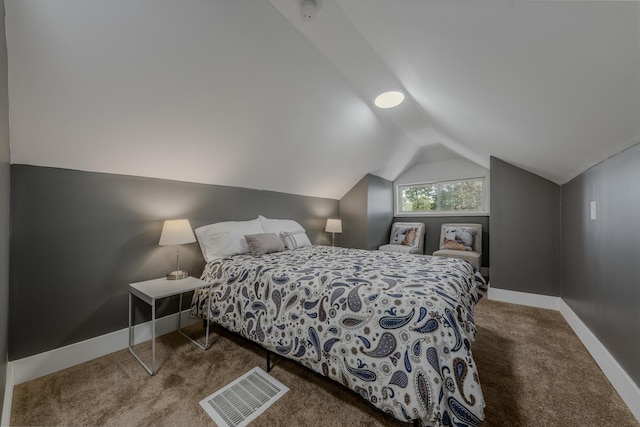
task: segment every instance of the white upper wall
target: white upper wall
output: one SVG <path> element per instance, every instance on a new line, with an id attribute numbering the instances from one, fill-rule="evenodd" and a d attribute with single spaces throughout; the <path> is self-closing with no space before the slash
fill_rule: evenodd
<path id="1" fill-rule="evenodd" d="M 9 69 L 12 163 L 28 164 L 237 186 L 340 199 L 367 172 L 385 169 L 391 157 L 406 150 L 409 157 L 415 152 L 395 124 L 381 122 L 338 70 L 267 1 L 79 0 L 28 0 L 6 2 Z"/>
<path id="2" fill-rule="evenodd" d="M 433 149 L 433 155 L 434 161 L 425 161 L 414 165 L 402 174 L 393 182 L 394 186 L 394 203 L 398 203 L 395 199 L 398 186 L 408 184 L 417 184 L 444 181 L 450 181 L 475 178 L 485 178 L 484 193 L 486 212 L 481 215 L 488 215 L 490 211 L 490 175 L 489 170 L 470 161 L 460 157 L 454 158 L 449 155 L 445 155 L 447 150 L 437 149 Z M 429 150 L 425 150 L 422 160 L 429 155 Z M 396 205 L 396 215 L 398 215 L 398 208 Z M 470 214 L 460 214 L 467 216 Z"/>
<path id="3" fill-rule="evenodd" d="M 487 179 L 487 192 L 489 181 L 489 170 L 486 169 L 474 163 L 462 158 L 453 159 L 434 162 L 420 163 L 413 166 L 401 175 L 394 181 L 394 185 L 414 184 L 474 178 L 479 178 L 483 177 Z"/>
<path id="4" fill-rule="evenodd" d="M 420 158 L 422 148 L 440 145 L 487 169 L 491 154 L 561 184 L 600 161 L 640 141 L 640 2 L 589 2 L 486 0 L 481 2 L 364 0 L 322 0 L 314 22 L 301 22 L 297 0 L 246 1 L 232 0 L 5 0 L 9 78 L 11 162 L 18 163 L 238 186 L 339 199 L 368 172 L 393 180 Z M 375 95 L 386 89 L 402 89 L 407 95 L 406 102 L 394 110 L 379 110 L 371 105 Z"/>

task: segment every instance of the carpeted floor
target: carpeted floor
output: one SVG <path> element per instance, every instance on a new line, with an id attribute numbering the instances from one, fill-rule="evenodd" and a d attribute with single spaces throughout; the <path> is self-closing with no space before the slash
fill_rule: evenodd
<path id="1" fill-rule="evenodd" d="M 160 370 L 151 378 L 126 349 L 106 356 L 14 387 L 11 425 L 197 426 L 214 424 L 197 402 L 256 366 L 265 367 L 265 350 L 220 328 L 213 328 L 214 343 L 208 351 L 200 350 L 177 333 L 168 334 L 158 339 L 157 358 Z M 479 333 L 473 349 L 487 406 L 485 426 L 640 426 L 571 329 L 558 312 L 492 301 L 483 299 L 476 308 L 476 321 Z M 275 357 L 272 375 L 291 390 L 250 425 L 259 426 L 318 426 L 385 426 L 408 425 L 389 418 L 344 387 L 286 359 Z M 136 348 L 147 361 L 149 356 L 148 343 Z M 202 330 L 199 324 L 192 327 L 196 335 Z"/>

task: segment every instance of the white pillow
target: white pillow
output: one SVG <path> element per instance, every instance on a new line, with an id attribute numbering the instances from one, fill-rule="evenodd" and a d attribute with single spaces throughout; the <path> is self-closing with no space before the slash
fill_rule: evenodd
<path id="1" fill-rule="evenodd" d="M 244 236 L 250 234 L 258 234 L 265 233 L 258 218 L 247 221 L 234 221 L 222 222 L 199 227 L 195 231 L 203 256 L 208 263 L 214 259 L 250 252 L 249 246 Z"/>
<path id="2" fill-rule="evenodd" d="M 284 243 L 285 249 L 294 249 L 308 247 L 312 245 L 309 239 L 304 230 L 298 230 L 300 231 L 288 232 L 281 232 L 280 236 Z"/>
<path id="3" fill-rule="evenodd" d="M 280 233 L 285 232 L 305 231 L 303 227 L 297 222 L 293 220 L 281 219 L 269 219 L 260 215 L 258 217 L 263 228 L 265 233 L 274 233 L 279 235 Z"/>

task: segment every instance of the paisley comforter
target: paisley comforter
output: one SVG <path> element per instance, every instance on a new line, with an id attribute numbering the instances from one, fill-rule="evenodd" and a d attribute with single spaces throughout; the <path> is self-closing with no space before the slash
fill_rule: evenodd
<path id="1" fill-rule="evenodd" d="M 296 361 L 343 384 L 380 409 L 403 421 L 419 418 L 427 426 L 477 426 L 483 421 L 485 405 L 470 347 L 476 334 L 472 310 L 487 288 L 483 278 L 468 262 L 450 258 L 410 255 L 320 246 L 316 246 L 253 257 L 249 254 L 215 260 L 207 264 L 202 279 L 214 284 L 210 317 L 215 322 L 256 342 L 278 354 Z M 207 303 L 207 291 L 195 292 L 192 303 L 192 314 L 205 317 Z"/>

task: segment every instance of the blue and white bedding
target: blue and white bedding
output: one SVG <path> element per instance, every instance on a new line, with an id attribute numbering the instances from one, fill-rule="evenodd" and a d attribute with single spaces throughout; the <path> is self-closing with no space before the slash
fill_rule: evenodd
<path id="1" fill-rule="evenodd" d="M 487 287 L 481 275 L 466 261 L 441 257 L 420 256 L 320 246 L 314 246 L 259 256 L 241 255 L 210 261 L 201 278 L 214 284 L 210 319 L 215 322 L 260 344 L 267 349 L 298 362 L 343 384 L 380 409 L 400 420 L 420 419 L 427 426 L 453 425 L 458 426 L 477 426 L 483 421 L 485 404 L 470 347 L 477 334 L 472 311 Z M 192 314 L 205 317 L 207 303 L 207 291 L 195 293 L 192 304 Z"/>

